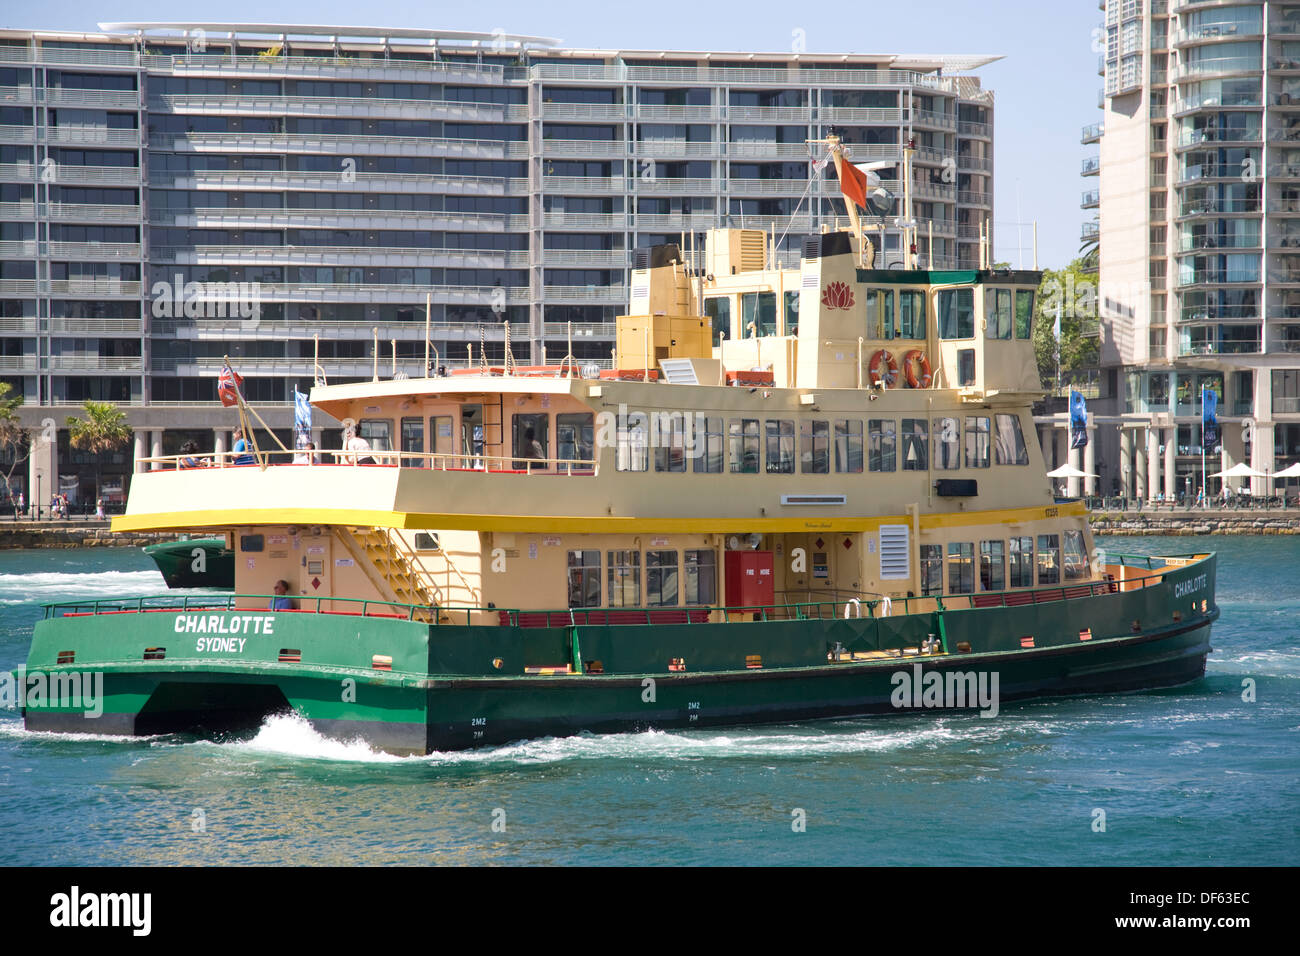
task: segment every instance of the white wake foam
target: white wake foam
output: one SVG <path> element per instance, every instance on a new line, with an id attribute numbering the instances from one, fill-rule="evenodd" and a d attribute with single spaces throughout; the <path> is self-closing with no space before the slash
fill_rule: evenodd
<path id="1" fill-rule="evenodd" d="M 83 598 L 106 598 L 161 594 L 168 590 L 160 571 L 150 570 L 71 573 L 63 572 L 42 572 L 26 574 L 0 574 L 0 605 L 12 605 L 28 603 L 46 603 Z"/>

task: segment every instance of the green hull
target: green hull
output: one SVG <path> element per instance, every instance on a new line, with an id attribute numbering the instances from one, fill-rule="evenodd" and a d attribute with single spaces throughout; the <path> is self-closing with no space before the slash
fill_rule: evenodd
<path id="1" fill-rule="evenodd" d="M 192 588 L 233 589 L 235 584 L 234 553 L 227 547 L 224 537 L 165 542 L 146 546 L 142 549 L 154 560 L 169 588 Z M 195 553 L 196 548 L 204 552 L 201 563 Z"/>
<path id="2" fill-rule="evenodd" d="M 84 700 L 26 701 L 28 729 L 133 734 L 252 726 L 270 712 L 293 709 L 330 737 L 359 738 L 388 751 L 414 753 L 470 747 L 545 735 L 727 725 L 938 709 L 992 709 L 1011 701 L 1051 696 L 1131 691 L 1181 685 L 1203 676 L 1213 620 L 1215 559 L 1211 556 L 1166 572 L 1162 583 L 1139 589 L 1010 606 L 984 607 L 882 618 L 795 620 L 727 624 L 625 625 L 542 628 L 435 625 L 389 617 L 293 612 L 151 609 L 50 617 L 37 625 L 26 669 L 31 674 L 103 673 L 102 714 L 87 715 Z M 951 652 L 838 662 L 827 659 L 837 644 L 852 653 L 915 647 L 937 633 Z M 534 674 L 527 669 L 598 660 L 604 673 Z M 981 674 L 997 703 L 973 700 Z M 929 694 L 938 687 L 968 688 L 968 696 Z M 668 670 L 673 659 L 683 659 L 686 670 Z"/>

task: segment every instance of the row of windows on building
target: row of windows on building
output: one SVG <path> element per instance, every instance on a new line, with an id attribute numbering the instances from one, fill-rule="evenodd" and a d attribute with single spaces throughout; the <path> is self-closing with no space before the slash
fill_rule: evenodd
<path id="1" fill-rule="evenodd" d="M 602 552 L 594 550 L 569 550 L 567 561 L 568 606 L 572 608 L 603 607 L 619 608 L 644 607 L 710 606 L 718 603 L 716 555 L 712 549 L 686 550 L 680 552 L 673 550 L 648 550 L 644 552 L 645 568 L 642 576 L 642 552 L 635 550 L 610 550 L 605 553 L 605 602 L 602 601 Z"/>
<path id="2" fill-rule="evenodd" d="M 1089 563 L 1082 530 L 1066 530 L 1063 535 L 1043 534 L 1032 536 L 978 541 L 978 556 L 975 542 L 950 542 L 946 544 L 922 544 L 920 550 L 921 587 L 923 595 L 970 594 L 979 592 L 995 592 L 1013 588 L 1056 585 L 1087 580 L 1089 573 Z M 945 551 L 947 572 L 945 589 Z"/>

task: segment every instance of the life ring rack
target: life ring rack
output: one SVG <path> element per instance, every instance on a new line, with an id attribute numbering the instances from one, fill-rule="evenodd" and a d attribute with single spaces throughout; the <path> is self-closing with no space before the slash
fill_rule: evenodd
<path id="1" fill-rule="evenodd" d="M 930 362 L 924 351 L 920 349 L 913 349 L 904 354 L 903 365 L 903 371 L 906 382 L 909 388 L 929 388 L 933 378 Z M 920 371 L 919 377 L 917 372 L 918 366 Z"/>

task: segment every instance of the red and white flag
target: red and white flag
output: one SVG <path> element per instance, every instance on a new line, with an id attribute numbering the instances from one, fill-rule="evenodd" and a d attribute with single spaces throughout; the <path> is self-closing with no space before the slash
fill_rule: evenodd
<path id="1" fill-rule="evenodd" d="M 220 374 L 218 384 L 218 395 L 224 408 L 239 405 L 240 389 L 243 383 L 242 377 L 235 373 L 227 362 Z"/>

